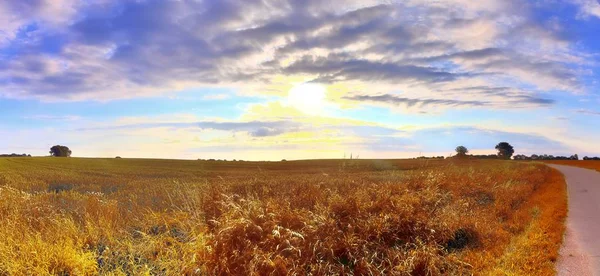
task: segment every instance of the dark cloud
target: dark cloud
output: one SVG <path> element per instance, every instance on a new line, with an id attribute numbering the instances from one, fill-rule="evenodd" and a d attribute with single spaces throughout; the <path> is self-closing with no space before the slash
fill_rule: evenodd
<path id="1" fill-rule="evenodd" d="M 448 59 L 457 58 L 469 60 L 477 60 L 497 57 L 506 58 L 507 54 L 506 51 L 498 48 L 484 48 L 486 49 L 481 49 L 461 52 L 449 54 L 434 58 L 429 59 L 433 61 L 440 60 L 444 60 Z"/>
<path id="2" fill-rule="evenodd" d="M 451 91 L 456 92 L 463 95 L 482 96 L 487 97 L 495 97 L 504 99 L 506 103 L 511 104 L 517 105 L 524 104 L 530 104 L 542 106 L 547 105 L 551 105 L 555 103 L 555 100 L 541 97 L 535 95 L 535 93 L 529 92 L 529 93 L 518 90 L 514 88 L 508 87 L 475 86 L 471 86 L 473 87 L 469 87 L 450 89 L 446 91 Z"/>
<path id="3" fill-rule="evenodd" d="M 476 107 L 490 105 L 490 103 L 481 101 L 465 101 L 446 99 L 419 99 L 400 97 L 393 95 L 387 94 L 382 95 L 378 95 L 374 96 L 368 95 L 360 95 L 344 97 L 345 99 L 362 102 L 373 103 L 381 103 L 393 105 L 404 105 L 408 108 L 418 106 L 422 107 L 432 105 L 437 105 L 455 107 Z"/>
<path id="4" fill-rule="evenodd" d="M 256 137 L 260 137 L 275 136 L 283 133 L 286 132 L 286 129 L 280 128 L 261 127 L 251 132 L 250 131 L 250 135 Z"/>
<path id="5" fill-rule="evenodd" d="M 402 97 L 395 95 L 388 94 L 378 95 L 357 95 L 344 97 L 344 99 L 360 102 L 375 104 L 386 104 L 394 106 L 404 105 L 408 108 L 419 107 L 442 106 L 440 107 L 478 107 L 501 108 L 519 108 L 535 106 L 546 106 L 554 104 L 555 101 L 550 99 L 540 98 L 529 95 L 519 94 L 507 92 L 493 92 L 488 95 L 500 96 L 502 100 L 495 99 L 485 100 L 461 100 L 451 99 L 419 98 L 412 98 Z"/>
<path id="6" fill-rule="evenodd" d="M 467 67 L 482 74 L 487 74 L 506 75 L 512 71 L 521 72 L 550 79 L 556 82 L 572 88 L 580 87 L 576 72 L 563 64 L 535 56 L 517 53 L 513 50 L 494 48 L 486 48 L 482 49 L 456 52 L 430 57 L 413 59 L 412 61 L 420 64 L 424 63 L 439 62 L 451 60 L 468 63 Z M 512 76 L 520 79 L 519 73 Z"/>
<path id="7" fill-rule="evenodd" d="M 431 83 L 449 81 L 468 75 L 444 71 L 434 67 L 429 67 L 379 62 L 374 62 L 366 60 L 348 59 L 341 56 L 331 55 L 327 57 L 320 57 L 306 56 L 282 69 L 287 74 L 317 74 L 321 76 L 318 81 L 327 83 L 339 80 L 384 81 L 390 83 L 394 83 L 406 81 L 413 81 Z"/>

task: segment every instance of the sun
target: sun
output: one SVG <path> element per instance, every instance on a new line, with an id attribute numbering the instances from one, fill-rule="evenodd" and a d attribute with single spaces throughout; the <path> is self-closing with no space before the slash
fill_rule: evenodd
<path id="1" fill-rule="evenodd" d="M 314 115 L 320 114 L 324 111 L 326 98 L 326 88 L 322 85 L 314 83 L 303 83 L 293 87 L 293 88 L 289 90 L 288 98 L 288 102 L 290 105 L 307 114 Z"/>

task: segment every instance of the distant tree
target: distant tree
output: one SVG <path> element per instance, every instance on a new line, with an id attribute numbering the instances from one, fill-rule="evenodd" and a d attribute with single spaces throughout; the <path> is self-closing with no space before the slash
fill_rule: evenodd
<path id="1" fill-rule="evenodd" d="M 568 157 L 566 156 L 557 156 L 545 154 L 537 155 L 538 154 L 533 154 L 529 157 L 525 155 L 515 155 L 514 154 L 513 159 L 518 160 L 579 160 L 579 158 L 577 154 L 572 155 Z M 591 160 L 589 157 L 585 156 L 582 160 Z"/>
<path id="2" fill-rule="evenodd" d="M 579 160 L 578 154 L 575 154 L 571 156 L 570 155 L 569 159 L 574 160 Z"/>
<path id="3" fill-rule="evenodd" d="M 54 145 L 56 146 L 51 147 L 50 152 L 51 156 L 58 157 L 70 157 L 72 153 L 72 152 L 68 147 L 59 145 Z"/>
<path id="4" fill-rule="evenodd" d="M 281 162 L 286 162 L 287 160 L 286 159 L 282 159 Z"/>
<path id="5" fill-rule="evenodd" d="M 456 147 L 455 151 L 457 152 L 457 156 L 466 156 L 467 152 L 468 154 L 468 149 L 466 147 L 462 146 L 457 146 L 459 147 Z"/>
<path id="6" fill-rule="evenodd" d="M 31 157 L 31 155 L 25 154 L 20 154 L 12 153 L 10 154 L 0 154 L 0 157 Z"/>
<path id="7" fill-rule="evenodd" d="M 531 159 L 525 155 L 521 154 L 518 155 L 514 155 L 513 158 L 515 160 L 526 160 Z"/>
<path id="8" fill-rule="evenodd" d="M 121 159 L 121 156 L 117 156 L 114 158 L 118 159 Z"/>
<path id="9" fill-rule="evenodd" d="M 511 157 L 514 153 L 514 148 L 509 143 L 505 142 L 501 142 L 495 146 L 495 148 L 498 152 L 497 156 L 498 155 L 501 158 L 506 159 L 510 159 Z"/>

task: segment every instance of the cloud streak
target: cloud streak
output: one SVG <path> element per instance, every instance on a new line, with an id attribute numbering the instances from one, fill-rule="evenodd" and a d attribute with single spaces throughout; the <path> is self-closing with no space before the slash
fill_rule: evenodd
<path id="1" fill-rule="evenodd" d="M 230 122 L 201 121 L 199 122 L 167 122 L 123 124 L 100 127 L 80 128 L 74 130 L 77 131 L 101 131 L 124 130 L 150 129 L 155 128 L 189 129 L 204 129 L 230 131 L 242 131 L 247 132 L 252 136 L 258 137 L 275 136 L 279 134 L 296 130 L 300 128 L 302 124 L 291 121 L 256 121 L 242 122 L 238 121 Z"/>
<path id="2" fill-rule="evenodd" d="M 549 106 L 554 104 L 554 100 L 544 98 L 540 98 L 528 95 L 510 94 L 506 92 L 490 92 L 489 89 L 486 93 L 496 96 L 500 96 L 501 100 L 466 100 L 446 99 L 424 98 L 412 98 L 402 97 L 395 95 L 388 94 L 378 95 L 357 95 L 343 97 L 349 101 L 363 102 L 369 104 L 381 104 L 395 106 L 403 105 L 407 108 L 421 107 L 463 107 L 480 108 L 484 107 L 491 108 L 516 108 Z"/>
<path id="3" fill-rule="evenodd" d="M 600 116 L 600 111 L 596 111 L 585 109 L 580 109 L 576 111 L 577 113 L 589 115 L 596 115 Z"/>

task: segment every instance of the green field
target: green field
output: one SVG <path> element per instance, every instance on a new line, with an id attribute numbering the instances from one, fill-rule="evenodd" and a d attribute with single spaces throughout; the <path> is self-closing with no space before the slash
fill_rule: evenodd
<path id="1" fill-rule="evenodd" d="M 493 160 L 328 160 L 273 162 L 242 162 L 118 159 L 42 158 L 0 158 L 0 275 L 94 275 L 99 273 L 111 275 L 212 275 L 359 274 L 435 275 L 448 274 L 552 274 L 562 236 L 566 204 L 564 182 L 560 174 L 541 164 Z"/>

